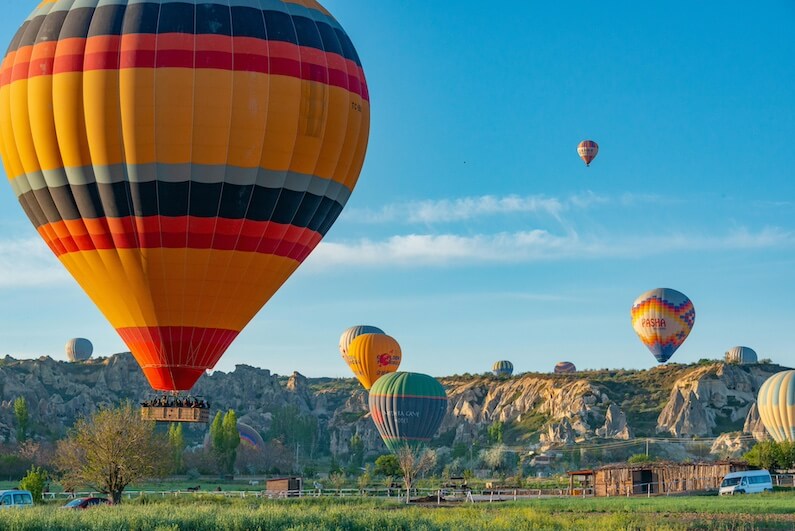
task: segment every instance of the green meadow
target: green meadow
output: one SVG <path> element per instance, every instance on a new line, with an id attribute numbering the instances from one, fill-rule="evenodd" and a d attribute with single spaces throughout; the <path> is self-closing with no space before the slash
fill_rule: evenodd
<path id="1" fill-rule="evenodd" d="M 5 511 L 0 516 L 0 530 L 170 530 L 366 530 L 429 530 L 469 529 L 478 530 L 564 529 L 610 530 L 615 529 L 795 529 L 795 496 L 791 492 L 767 495 L 728 498 L 708 497 L 564 499 L 547 499 L 500 503 L 407 505 L 381 499 L 351 498 L 326 498 L 293 500 L 231 499 L 211 495 L 166 499 L 140 498 L 116 507 L 101 507 L 83 511 L 61 510 L 56 504 L 39 506 L 28 510 Z"/>

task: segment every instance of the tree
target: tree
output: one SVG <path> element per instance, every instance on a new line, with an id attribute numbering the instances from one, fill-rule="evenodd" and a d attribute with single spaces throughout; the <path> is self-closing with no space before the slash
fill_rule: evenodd
<path id="1" fill-rule="evenodd" d="M 48 478 L 47 472 L 40 467 L 36 466 L 32 466 L 29 470 L 24 478 L 19 482 L 19 489 L 31 491 L 34 503 L 41 503 L 43 491 Z"/>
<path id="2" fill-rule="evenodd" d="M 286 445 L 297 449 L 303 447 L 309 451 L 310 457 L 314 455 L 318 440 L 318 429 L 317 420 L 314 416 L 302 414 L 301 410 L 293 404 L 274 410 L 269 431 L 266 436 L 266 440 L 277 439 Z"/>
<path id="3" fill-rule="evenodd" d="M 368 469 L 363 472 L 357 479 L 357 485 L 360 491 L 360 495 L 365 495 L 365 489 L 369 486 L 372 479 L 372 475 L 369 469 L 370 465 L 368 465 Z"/>
<path id="4" fill-rule="evenodd" d="M 237 453 L 237 449 L 240 443 L 240 438 L 237 424 L 236 413 L 230 409 L 224 415 L 219 411 L 216 415 L 210 428 L 210 439 L 213 453 L 216 459 L 219 473 L 224 474 L 233 474 Z"/>
<path id="5" fill-rule="evenodd" d="M 364 443 L 358 433 L 356 433 L 351 437 L 350 442 L 349 465 L 352 470 L 361 467 L 364 459 Z"/>
<path id="6" fill-rule="evenodd" d="M 494 473 L 499 470 L 503 470 L 505 464 L 506 452 L 506 448 L 503 444 L 497 446 L 483 450 L 481 456 L 485 465 L 486 464 Z"/>
<path id="7" fill-rule="evenodd" d="M 491 443 L 495 443 L 499 444 L 503 442 L 503 429 L 504 427 L 502 421 L 494 421 L 488 428 L 488 438 Z"/>
<path id="8" fill-rule="evenodd" d="M 407 492 L 406 503 L 410 503 L 410 491 L 416 479 L 422 474 L 433 467 L 435 464 L 435 455 L 432 451 L 422 448 L 414 449 L 406 444 L 398 449 L 396 456 L 402 472 L 405 487 Z"/>
<path id="9" fill-rule="evenodd" d="M 747 453 L 743 457 L 750 465 L 769 470 L 776 469 L 790 469 L 795 467 L 795 446 L 792 442 L 786 441 L 779 443 L 772 441 L 764 441 L 758 443 Z"/>
<path id="10" fill-rule="evenodd" d="M 346 479 L 344 471 L 331 472 L 328 477 L 329 481 L 335 489 L 339 492 L 344 485 Z"/>
<path id="11" fill-rule="evenodd" d="M 169 445 L 172 455 L 173 469 L 175 473 L 182 473 L 185 469 L 183 456 L 186 446 L 182 425 L 181 423 L 170 423 L 168 434 Z"/>
<path id="12" fill-rule="evenodd" d="M 627 464 L 641 464 L 650 463 L 655 461 L 657 459 L 644 453 L 640 453 L 638 454 L 634 454 L 627 459 Z"/>
<path id="13" fill-rule="evenodd" d="M 61 483 L 71 487 L 85 486 L 111 496 L 113 503 L 120 503 L 123 491 L 131 483 L 164 475 L 170 467 L 170 461 L 167 456 L 168 441 L 165 435 L 156 433 L 154 423 L 142 420 L 139 411 L 128 403 L 113 409 L 101 409 L 90 417 L 78 420 L 66 438 L 58 442 L 54 462 L 55 466 L 61 473 Z"/>
<path id="14" fill-rule="evenodd" d="M 397 456 L 390 454 L 386 454 L 378 457 L 375 461 L 375 467 L 374 472 L 376 475 L 389 476 L 400 476 L 402 471 Z"/>
<path id="15" fill-rule="evenodd" d="M 27 437 L 29 422 L 29 412 L 26 399 L 22 396 L 20 396 L 13 403 L 14 414 L 17 430 L 17 441 L 22 443 Z"/>

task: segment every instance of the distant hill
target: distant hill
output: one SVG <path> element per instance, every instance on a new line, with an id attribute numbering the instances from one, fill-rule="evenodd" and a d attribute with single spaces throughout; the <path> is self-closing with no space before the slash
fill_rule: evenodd
<path id="1" fill-rule="evenodd" d="M 449 376 L 441 379 L 451 400 L 448 413 L 435 443 L 450 448 L 484 448 L 495 442 L 489 439 L 488 428 L 502 422 L 502 441 L 513 448 L 560 449 L 574 444 L 594 446 L 641 437 L 713 438 L 729 432 L 753 431 L 758 438 L 763 437 L 754 405 L 759 386 L 772 374 L 787 368 L 775 364 L 729 365 L 717 361 L 691 365 L 669 364 L 642 371 L 604 370 L 561 375 L 525 373 L 507 379 L 484 375 Z M 239 364 L 234 371 L 203 376 L 193 391 L 209 400 L 214 410 L 235 409 L 240 419 L 267 436 L 275 431 L 292 429 L 283 416 L 311 420 L 313 453 L 342 456 L 350 452 L 350 439 L 357 433 L 369 454 L 386 452 L 367 411 L 365 392 L 354 379 L 308 378 L 296 373 L 289 377 L 276 377 L 266 370 Z M 79 363 L 65 363 L 46 357 L 35 360 L 16 360 L 8 356 L 0 361 L 0 440 L 14 441 L 12 402 L 23 395 L 30 404 L 33 438 L 57 439 L 80 417 L 102 406 L 129 400 L 136 402 L 152 393 L 137 364 L 129 352 Z M 200 442 L 205 427 L 198 427 L 189 432 L 189 438 Z"/>

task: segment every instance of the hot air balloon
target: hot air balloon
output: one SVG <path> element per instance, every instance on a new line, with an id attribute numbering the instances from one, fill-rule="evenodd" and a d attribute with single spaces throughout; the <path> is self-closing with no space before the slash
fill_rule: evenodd
<path id="1" fill-rule="evenodd" d="M 445 415 L 447 408 L 447 395 L 441 384 L 433 377 L 423 374 L 407 372 L 396 372 L 382 377 L 371 388 L 369 396 L 369 409 L 374 422 L 384 442 L 391 452 L 396 452 L 402 446 L 406 445 L 415 449 L 428 442 L 434 437 Z"/>
<path id="2" fill-rule="evenodd" d="M 376 381 L 385 374 L 394 373 L 399 366 L 402 357 L 401 348 L 395 339 L 385 334 L 370 333 L 358 336 L 351 342 L 348 348 L 348 354 L 343 357 L 364 388 L 369 390 Z"/>
<path id="3" fill-rule="evenodd" d="M 513 372 L 513 364 L 509 361 L 505 360 L 501 360 L 494 363 L 492 367 L 492 373 L 496 376 L 511 376 Z"/>
<path id="4" fill-rule="evenodd" d="M 255 450 L 260 451 L 264 451 L 265 444 L 262 436 L 253 427 L 238 421 L 237 424 L 238 431 L 241 443 L 242 443 Z"/>
<path id="5" fill-rule="evenodd" d="M 214 366 L 233 340 L 319 243 L 341 212 L 356 184 L 364 159 L 369 133 L 369 95 L 359 57 L 339 23 L 316 0 L 222 1 L 123 0 L 43 1 L 20 27 L 0 67 L 0 153 L 13 190 L 39 234 L 126 342 L 154 390 L 189 390 L 205 371 Z"/>
<path id="6" fill-rule="evenodd" d="M 65 346 L 65 352 L 67 359 L 71 362 L 81 362 L 90 359 L 93 352 L 93 345 L 88 339 L 82 338 L 73 338 L 68 341 Z"/>
<path id="7" fill-rule="evenodd" d="M 682 344 L 690 332 L 694 324 L 695 316 L 694 306 L 688 297 L 676 290 L 665 288 L 658 288 L 644 293 L 636 299 L 631 310 L 632 326 L 642 341 L 660 363 L 666 362 Z"/>
<path id="8" fill-rule="evenodd" d="M 757 353 L 752 348 L 741 346 L 736 346 L 729 350 L 725 354 L 725 362 L 731 364 L 753 364 L 757 363 L 758 359 Z"/>
<path id="9" fill-rule="evenodd" d="M 578 144 L 577 150 L 579 157 L 585 162 L 587 168 L 596 156 L 599 149 L 598 145 L 595 141 L 589 140 L 584 140 Z"/>
<path id="10" fill-rule="evenodd" d="M 563 361 L 557 363 L 554 368 L 554 374 L 560 374 L 575 373 L 577 369 L 573 363 L 567 361 Z"/>
<path id="11" fill-rule="evenodd" d="M 369 325 L 358 325 L 347 328 L 342 334 L 339 341 L 339 350 L 344 359 L 346 358 L 348 351 L 348 347 L 353 340 L 360 335 L 369 333 L 374 334 L 384 334 L 384 331 L 377 327 Z"/>
<path id="12" fill-rule="evenodd" d="M 760 417 L 768 432 L 776 442 L 791 441 L 795 442 L 795 370 L 788 370 L 774 374 L 763 383 L 758 392 L 757 405 Z"/>

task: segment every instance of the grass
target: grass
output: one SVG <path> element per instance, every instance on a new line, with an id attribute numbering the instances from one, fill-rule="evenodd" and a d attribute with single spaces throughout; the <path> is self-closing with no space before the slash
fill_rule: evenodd
<path id="1" fill-rule="evenodd" d="M 161 500 L 144 499 L 116 507 L 101 507 L 85 511 L 65 511 L 52 506 L 42 506 L 27 510 L 5 511 L 0 520 L 0 529 L 17 531 L 38 530 L 141 530 L 166 531 L 186 529 L 227 531 L 268 529 L 303 530 L 430 530 L 465 529 L 477 530 L 570 529 L 606 530 L 611 529 L 791 529 L 795 524 L 795 495 L 782 493 L 730 498 L 706 497 L 563 499 L 549 499 L 487 504 L 444 506 L 405 506 L 394 501 L 352 498 L 344 499 L 261 500 L 257 499 L 227 499 L 210 496 Z"/>

